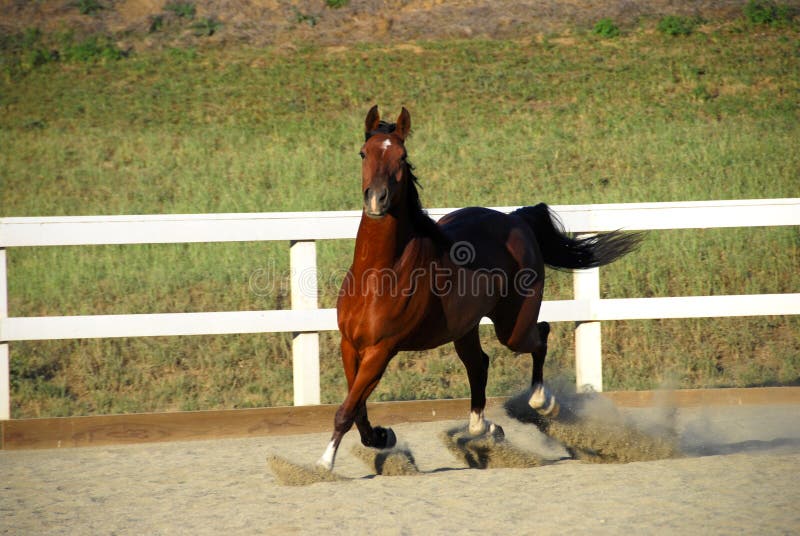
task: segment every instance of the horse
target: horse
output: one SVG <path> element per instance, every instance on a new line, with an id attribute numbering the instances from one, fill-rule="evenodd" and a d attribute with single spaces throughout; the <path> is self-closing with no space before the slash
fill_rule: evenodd
<path id="1" fill-rule="evenodd" d="M 544 265 L 559 269 L 584 269 L 608 264 L 635 249 L 641 237 L 634 233 L 613 232 L 576 238 L 567 235 L 556 215 L 543 203 L 522 208 L 508 214 L 486 208 L 474 207 L 459 209 L 434 222 L 423 209 L 405 143 L 411 130 L 411 117 L 405 106 L 394 124 L 382 120 L 377 106 L 370 108 L 365 120 L 365 142 L 361 148 L 363 209 L 357 234 L 352 264 L 342 284 L 337 304 L 338 327 L 341 333 L 341 357 L 349 393 L 335 414 L 333 435 L 317 465 L 332 471 L 342 437 L 356 424 L 363 445 L 377 449 L 392 448 L 398 439 L 391 429 L 369 424 L 366 402 L 394 356 L 401 351 L 429 350 L 451 341 L 467 372 L 471 395 L 468 431 L 473 436 L 503 431 L 484 417 L 489 359 L 479 344 L 479 323 L 483 316 L 491 318 L 498 341 L 515 353 L 531 353 L 533 364 L 529 405 L 543 416 L 556 417 L 560 405 L 544 383 L 543 372 L 550 326 L 538 321 L 545 279 Z"/>

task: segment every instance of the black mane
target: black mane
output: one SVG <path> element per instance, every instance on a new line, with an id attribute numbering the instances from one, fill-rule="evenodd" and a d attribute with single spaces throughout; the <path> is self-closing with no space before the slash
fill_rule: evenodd
<path id="1" fill-rule="evenodd" d="M 372 137 L 373 135 L 378 134 L 389 134 L 393 133 L 396 129 L 396 123 L 388 123 L 381 120 L 379 123 L 377 128 L 365 134 L 365 141 Z"/>
<path id="2" fill-rule="evenodd" d="M 408 179 L 406 190 L 407 194 L 406 204 L 412 225 L 413 232 L 418 236 L 431 238 L 437 248 L 441 250 L 448 249 L 451 245 L 451 241 L 441 230 L 434 220 L 430 218 L 422 206 L 418 190 L 421 186 L 418 179 L 413 173 L 414 166 L 406 159 L 405 164 L 405 174 Z M 366 133 L 366 140 L 376 134 L 392 134 L 396 129 L 396 124 L 380 121 L 378 127 L 373 131 Z"/>

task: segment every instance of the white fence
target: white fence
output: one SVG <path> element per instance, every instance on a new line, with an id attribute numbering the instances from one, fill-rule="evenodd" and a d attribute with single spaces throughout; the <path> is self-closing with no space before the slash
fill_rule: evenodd
<path id="1" fill-rule="evenodd" d="M 29 340 L 293 332 L 294 400 L 296 406 L 320 403 L 318 331 L 337 330 L 335 309 L 317 309 L 315 240 L 355 238 L 361 212 L 357 211 L 333 212 L 74 217 L 0 218 L 0 419 L 10 419 L 9 342 Z M 6 249 L 14 247 L 162 243 L 261 241 L 271 240 L 291 241 L 291 310 L 39 317 L 7 317 Z M 540 316 L 543 321 L 576 321 L 576 370 L 578 386 L 602 390 L 600 321 L 608 320 L 800 314 L 800 293 L 785 294 L 599 299 L 599 270 L 595 269 L 574 273 L 575 300 L 544 301 Z M 800 225 L 800 198 L 786 199 L 554 206 L 569 232 L 592 233 L 621 229 L 642 230 Z M 453 209 L 431 209 L 428 214 L 437 219 Z M 519 207 L 499 207 L 507 212 Z"/>

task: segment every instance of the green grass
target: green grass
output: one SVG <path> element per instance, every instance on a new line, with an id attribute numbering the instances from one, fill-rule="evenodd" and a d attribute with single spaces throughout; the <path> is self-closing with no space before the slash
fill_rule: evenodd
<path id="1" fill-rule="evenodd" d="M 242 49 L 164 50 L 103 62 L 43 62 L 27 70 L 6 69 L 0 90 L 0 214 L 6 216 L 338 210 L 360 208 L 359 151 L 365 111 L 375 103 L 394 116 L 403 104 L 411 110 L 414 133 L 407 146 L 422 183 L 425 206 L 557 204 L 788 197 L 799 197 L 800 36 L 794 27 L 764 27 L 750 34 L 725 26 L 676 39 L 641 29 L 607 41 L 587 33 L 567 40 L 418 42 L 414 47 L 357 46 L 344 52 L 301 46 L 295 51 Z M 11 344 L 13 416 L 21 417 L 291 404 L 290 336 L 269 335 L 33 342 Z M 13 248 L 8 253 L 11 316 L 205 311 L 288 308 L 288 244 L 282 243 Z M 605 380 L 607 389 L 759 385 L 797 383 L 800 375 L 799 321 L 793 317 L 616 322 L 603 323 Z M 800 235 L 795 227 L 653 232 L 637 253 L 601 270 L 604 297 L 796 292 L 800 286 Z M 372 399 L 377 400 L 468 396 L 466 376 L 451 347 L 397 357 Z M 489 327 L 481 335 L 492 361 L 489 395 L 510 394 L 530 380 L 530 360 L 496 345 Z M 349 265 L 353 240 L 319 242 L 320 306 L 333 307 L 342 271 Z M 338 359 L 338 333 L 322 335 L 323 402 L 341 402 L 345 387 Z M 546 374 L 574 379 L 572 325 L 554 325 Z M 545 298 L 571 298 L 570 274 L 550 273 Z M 270 276 L 254 291 L 250 279 L 266 272 Z M 2 64 L 11 65 L 15 52 L 8 48 Z"/>

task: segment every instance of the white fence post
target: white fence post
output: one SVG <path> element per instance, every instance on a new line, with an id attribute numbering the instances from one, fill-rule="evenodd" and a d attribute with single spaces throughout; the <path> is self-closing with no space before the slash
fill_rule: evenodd
<path id="1" fill-rule="evenodd" d="M 293 398 L 295 406 L 314 405 L 320 404 L 319 334 L 315 332 L 294 332 L 292 346 L 293 358 Z M 318 293 L 317 283 L 316 242 L 311 241 L 292 241 L 290 248 L 291 308 L 303 310 L 318 309 L 317 299 Z"/>
<path id="2" fill-rule="evenodd" d="M 4 342 L 5 336 L 0 331 L 0 420 L 10 420 L 10 375 L 9 346 L 7 342 Z M 7 297 L 7 281 L 6 258 L 6 250 L 0 247 L 0 324 L 8 317 Z"/>
<path id="3" fill-rule="evenodd" d="M 601 325 L 599 321 L 577 322 L 575 334 L 576 368 L 576 385 L 579 392 L 591 391 L 603 392 L 602 373 Z M 574 271 L 574 296 L 576 300 L 587 300 L 592 301 L 600 299 L 600 289 L 599 268 Z M 591 305 L 590 311 L 594 309 Z"/>

